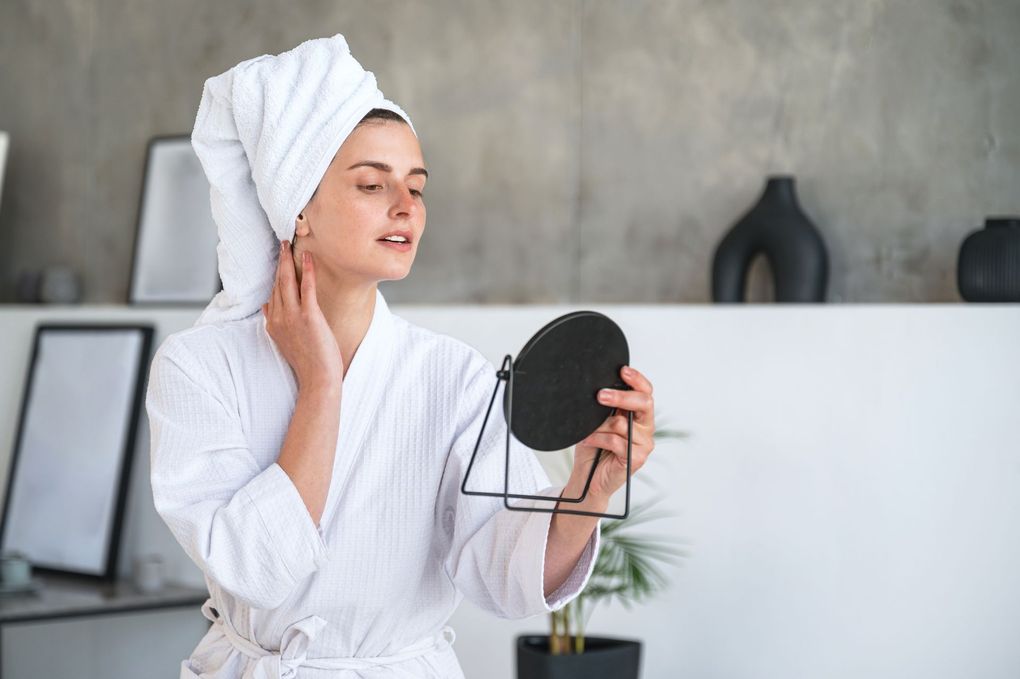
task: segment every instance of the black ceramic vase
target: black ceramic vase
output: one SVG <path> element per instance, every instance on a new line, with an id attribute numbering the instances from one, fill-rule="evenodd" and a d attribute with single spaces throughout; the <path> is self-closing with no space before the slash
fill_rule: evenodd
<path id="1" fill-rule="evenodd" d="M 983 228 L 970 233 L 961 244 L 957 266 L 957 284 L 961 297 L 968 302 L 1020 302 L 1020 216 L 1007 217 L 987 217 Z"/>
<path id="2" fill-rule="evenodd" d="M 585 636 L 585 651 L 581 654 L 555 655 L 549 654 L 549 637 L 545 635 L 522 635 L 517 637 L 516 667 L 518 679 L 638 679 L 640 674 L 641 641 L 632 640 Z"/>
<path id="3" fill-rule="evenodd" d="M 757 203 L 736 223 L 717 246 L 712 267 L 712 301 L 719 303 L 744 302 L 748 272 L 755 257 L 760 254 L 767 258 L 773 275 L 774 298 L 776 302 L 820 303 L 825 301 L 828 273 L 828 254 L 821 235 L 797 203 L 793 176 L 769 176 L 764 191 Z"/>

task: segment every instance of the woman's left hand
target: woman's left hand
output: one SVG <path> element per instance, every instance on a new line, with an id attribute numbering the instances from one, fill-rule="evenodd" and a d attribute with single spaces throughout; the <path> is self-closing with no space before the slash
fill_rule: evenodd
<path id="1" fill-rule="evenodd" d="M 592 461 L 600 448 L 604 450 L 593 477 L 589 493 L 592 497 L 605 503 L 626 482 L 627 462 L 627 434 L 628 420 L 627 411 L 633 411 L 632 449 L 631 470 L 632 474 L 641 468 L 654 448 L 654 406 L 651 382 L 639 372 L 628 367 L 621 368 L 621 375 L 625 383 L 631 386 L 632 390 L 603 389 L 598 392 L 598 402 L 616 409 L 597 430 L 576 445 L 570 485 L 582 484 L 590 471 Z"/>

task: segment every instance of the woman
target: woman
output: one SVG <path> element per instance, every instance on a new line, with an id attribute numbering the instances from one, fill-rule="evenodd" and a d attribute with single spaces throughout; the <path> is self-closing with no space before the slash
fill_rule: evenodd
<path id="1" fill-rule="evenodd" d="M 453 338 L 417 327 L 390 313 L 377 283 L 407 277 L 424 231 L 426 169 L 414 129 L 395 107 L 369 110 L 346 136 L 293 225 L 293 243 L 282 239 L 270 296 L 259 315 L 218 323 L 206 323 L 169 336 L 154 357 L 146 403 L 152 432 L 152 487 L 157 510 L 206 577 L 211 597 L 202 610 L 214 624 L 182 667 L 182 677 L 462 677 L 446 622 L 464 596 L 500 617 L 519 618 L 558 609 L 575 597 L 587 582 L 599 545 L 597 518 L 508 511 L 499 499 L 462 495 L 459 488 L 497 378 L 492 364 L 473 348 Z M 552 497 L 579 495 L 594 453 L 601 447 L 614 454 L 601 462 L 583 509 L 605 512 L 611 494 L 625 482 L 626 416 L 617 413 L 576 448 L 574 472 L 565 488 L 552 487 L 533 454 L 515 441 L 512 488 Z M 634 391 L 612 391 L 602 402 L 634 413 L 633 470 L 639 470 L 653 446 L 652 385 L 638 372 L 621 374 Z M 502 487 L 505 420 L 490 418 L 471 480 L 480 489 Z"/>

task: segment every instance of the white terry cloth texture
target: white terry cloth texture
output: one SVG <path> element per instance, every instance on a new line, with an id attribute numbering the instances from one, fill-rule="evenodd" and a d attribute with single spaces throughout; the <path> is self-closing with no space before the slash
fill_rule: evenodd
<path id="1" fill-rule="evenodd" d="M 311 39 L 280 55 L 264 55 L 241 62 L 228 71 L 205 81 L 191 140 L 211 186 L 210 195 L 212 214 L 218 229 L 217 263 L 223 285 L 194 325 L 244 319 L 259 311 L 270 296 L 279 254 L 279 241 L 293 239 L 296 217 L 310 199 L 343 142 L 368 111 L 378 107 L 398 113 L 415 131 L 405 111 L 382 95 L 373 73 L 366 71 L 352 55 L 344 36 Z"/>
<path id="2" fill-rule="evenodd" d="M 205 575 L 211 602 L 202 611 L 214 624 L 181 667 L 181 677 L 212 679 L 464 679 L 446 625 L 463 598 L 501 618 L 523 618 L 559 609 L 578 596 L 591 577 L 600 547 L 599 523 L 564 585 L 544 596 L 545 553 L 552 514 L 508 511 L 500 498 L 462 495 L 460 485 L 477 442 L 478 454 L 471 476 L 471 489 L 497 491 L 504 486 L 507 423 L 498 410 L 492 413 L 478 442 L 497 378 L 495 367 L 481 353 L 458 340 L 417 326 L 392 313 L 378 289 L 372 322 L 345 376 L 335 459 L 324 511 L 317 527 L 290 478 L 277 462 L 298 398 L 298 384 L 268 332 L 262 314 L 237 322 L 193 327 L 170 335 L 157 351 L 150 371 L 146 403 L 151 432 L 151 482 L 155 507 L 184 550 Z M 533 451 L 511 436 L 511 491 L 558 498 L 563 486 L 552 484 Z M 513 505 L 549 507 L 546 501 L 513 501 Z"/>

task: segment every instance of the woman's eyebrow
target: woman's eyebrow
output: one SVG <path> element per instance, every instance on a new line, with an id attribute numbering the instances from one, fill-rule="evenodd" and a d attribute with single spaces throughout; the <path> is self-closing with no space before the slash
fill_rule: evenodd
<path id="1" fill-rule="evenodd" d="M 392 172 L 393 168 L 387 164 L 377 161 L 361 161 L 349 167 L 348 170 L 363 166 L 369 166 L 385 172 Z M 411 168 L 408 174 L 409 175 L 421 174 L 428 178 L 428 172 L 422 167 Z"/>

